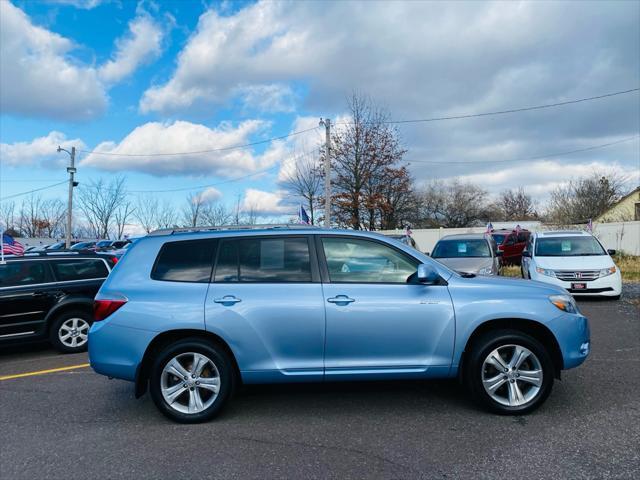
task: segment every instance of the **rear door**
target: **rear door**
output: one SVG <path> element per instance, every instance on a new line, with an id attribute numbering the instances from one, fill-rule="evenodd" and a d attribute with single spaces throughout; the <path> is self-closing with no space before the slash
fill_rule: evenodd
<path id="1" fill-rule="evenodd" d="M 382 378 L 401 375 L 420 377 L 446 373 L 450 367 L 455 333 L 455 318 L 451 299 L 446 285 L 425 285 L 415 282 L 418 260 L 384 242 L 355 237 L 322 235 L 317 248 L 320 254 L 326 317 L 325 376 L 337 378 Z"/>
<path id="2" fill-rule="evenodd" d="M 45 316 L 55 301 L 55 291 L 56 287 L 47 261 L 43 260 L 17 261 L 10 261 L 0 267 L 0 340 L 10 339 L 40 334 L 44 331 Z"/>
<path id="3" fill-rule="evenodd" d="M 325 325 L 322 291 L 312 239 L 308 236 L 271 235 L 224 238 L 220 240 L 213 280 L 209 288 L 205 308 L 206 329 L 219 334 L 230 342 L 244 378 L 255 382 L 297 378 L 301 380 L 321 379 L 323 375 L 323 364 Z"/>

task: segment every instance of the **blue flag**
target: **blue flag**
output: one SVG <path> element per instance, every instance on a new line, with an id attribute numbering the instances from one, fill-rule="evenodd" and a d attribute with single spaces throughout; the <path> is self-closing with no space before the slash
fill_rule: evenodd
<path id="1" fill-rule="evenodd" d="M 310 223 L 310 218 L 302 205 L 300 203 L 298 217 L 299 215 L 299 221 L 301 224 L 305 224 L 309 225 Z"/>

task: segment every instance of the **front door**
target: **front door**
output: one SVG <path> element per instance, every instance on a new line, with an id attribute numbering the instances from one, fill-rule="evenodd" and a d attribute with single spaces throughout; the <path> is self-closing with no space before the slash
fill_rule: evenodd
<path id="1" fill-rule="evenodd" d="M 213 281 L 209 287 L 205 308 L 206 328 L 234 341 L 231 345 L 245 381 L 256 382 L 270 382 L 284 380 L 318 380 L 322 378 L 325 329 L 325 322 L 321 284 L 310 236 L 271 236 L 266 237 L 252 236 L 227 238 L 220 241 Z"/>
<path id="2" fill-rule="evenodd" d="M 425 285 L 417 283 L 416 273 L 419 260 L 385 243 L 362 238 L 339 236 L 321 236 L 318 247 L 325 276 L 323 286 L 326 315 L 325 373 L 327 378 L 383 378 L 388 375 L 393 376 L 421 377 L 446 373 L 450 367 L 454 342 L 455 322 L 452 302 L 446 285 Z"/>

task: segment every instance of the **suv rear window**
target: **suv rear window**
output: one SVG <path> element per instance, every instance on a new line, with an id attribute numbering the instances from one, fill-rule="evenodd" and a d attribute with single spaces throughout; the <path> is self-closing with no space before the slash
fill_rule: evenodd
<path id="1" fill-rule="evenodd" d="M 72 259 L 68 260 L 58 260 L 51 262 L 55 277 L 59 281 L 67 281 L 106 278 L 109 272 L 103 260 L 97 259 Z"/>
<path id="2" fill-rule="evenodd" d="M 308 239 L 299 237 L 278 237 L 265 238 L 250 238 L 222 240 L 216 268 L 215 277 L 215 282 L 257 282 L 270 283 L 293 282 L 312 282 Z"/>
<path id="3" fill-rule="evenodd" d="M 0 265 L 0 287 L 8 287 L 49 283 L 53 281 L 51 274 L 46 262 L 42 261 L 18 261 L 16 262 L 10 262 L 4 265 Z"/>
<path id="4" fill-rule="evenodd" d="M 169 242 L 163 245 L 154 266 L 150 277 L 155 280 L 183 282 L 206 283 L 210 281 L 213 262 L 213 256 L 215 251 L 217 240 L 207 239 L 203 240 L 196 240 Z"/>

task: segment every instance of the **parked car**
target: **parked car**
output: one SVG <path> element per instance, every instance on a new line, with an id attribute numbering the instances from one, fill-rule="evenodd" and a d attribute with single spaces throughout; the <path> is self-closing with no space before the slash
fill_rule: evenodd
<path id="1" fill-rule="evenodd" d="M 581 231 L 549 231 L 533 233 L 523 254 L 523 262 L 521 267 L 522 277 L 562 287 L 574 295 L 595 295 L 609 297 L 616 299 L 620 298 L 622 287 L 621 273 L 611 257 L 616 250 L 606 250 L 595 236 L 587 232 Z"/>
<path id="2" fill-rule="evenodd" d="M 501 258 L 501 265 L 521 265 L 522 253 L 530 236 L 531 232 L 525 229 L 513 230 L 501 229 L 499 230 L 494 230 L 490 233 L 497 245 L 498 251 L 502 253 Z"/>
<path id="3" fill-rule="evenodd" d="M 49 251 L 62 250 L 66 249 L 66 241 L 61 241 L 43 247 L 43 250 Z M 78 241 L 71 241 L 71 247 L 79 243 Z"/>
<path id="4" fill-rule="evenodd" d="M 144 237 L 131 246 L 96 295 L 94 322 L 89 333 L 89 362 L 97 373 L 134 382 L 136 398 L 149 391 L 160 412 L 177 421 L 193 423 L 208 420 L 218 414 L 238 384 L 287 382 L 460 377 L 476 399 L 491 410 L 503 414 L 524 414 L 543 404 L 561 370 L 579 366 L 589 354 L 590 338 L 588 320 L 580 313 L 573 298 L 560 287 L 498 276 L 465 278 L 413 248 L 374 233 L 291 227 L 249 230 L 164 231 Z"/>
<path id="5" fill-rule="evenodd" d="M 0 345 L 38 341 L 48 339 L 55 348 L 62 352 L 78 352 L 86 349 L 88 331 L 93 319 L 92 313 L 93 299 L 99 288 L 117 261 L 113 256 L 106 256 L 87 253 L 43 253 L 20 256 L 6 256 L 6 264 L 0 264 Z"/>
<path id="6" fill-rule="evenodd" d="M 456 235 L 449 235 L 441 238 L 436 244 L 430 256 L 457 272 L 465 274 L 486 275 L 499 275 L 500 271 L 499 252 L 496 247 L 495 243 L 490 235 L 482 234 L 460 234 Z"/>
<path id="7" fill-rule="evenodd" d="M 122 248 L 130 242 L 129 240 L 102 240 L 96 243 L 96 251 L 105 251 L 118 249 Z"/>
<path id="8" fill-rule="evenodd" d="M 87 241 L 83 242 L 80 242 L 70 247 L 70 250 L 91 250 L 95 251 L 96 247 L 97 241 Z"/>

